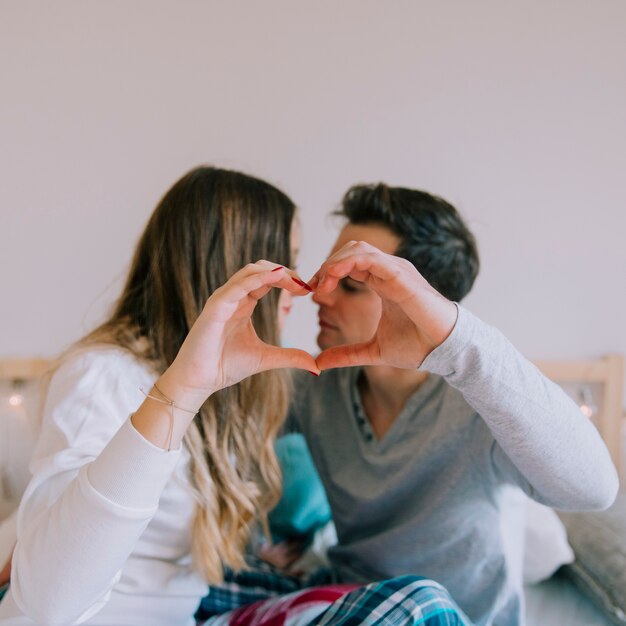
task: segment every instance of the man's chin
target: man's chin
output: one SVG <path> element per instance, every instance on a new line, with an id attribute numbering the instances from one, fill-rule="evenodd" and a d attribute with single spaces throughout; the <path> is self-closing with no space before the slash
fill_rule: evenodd
<path id="1" fill-rule="evenodd" d="M 324 331 L 321 331 L 317 338 L 317 344 L 321 351 L 340 345 L 345 342 L 337 341 L 338 340 L 333 341 L 327 337 Z"/>
<path id="2" fill-rule="evenodd" d="M 329 346 L 327 343 L 322 341 L 318 338 L 317 340 L 317 344 L 320 350 L 321 351 L 322 351 L 326 350 Z"/>

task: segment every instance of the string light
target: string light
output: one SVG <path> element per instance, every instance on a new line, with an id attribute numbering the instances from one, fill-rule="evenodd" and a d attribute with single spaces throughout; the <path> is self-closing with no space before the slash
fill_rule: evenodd
<path id="1" fill-rule="evenodd" d="M 15 379 L 11 381 L 12 388 L 11 393 L 8 399 L 8 402 L 11 407 L 20 407 L 24 402 L 24 396 L 21 392 L 22 386 L 23 388 L 24 381 L 20 379 Z"/>
<path id="2" fill-rule="evenodd" d="M 25 381 L 21 379 L 12 379 L 7 395 L 2 398 L 2 405 L 9 408 L 3 408 L 0 417 L 0 427 L 2 431 L 0 435 L 0 514 L 7 514 L 13 509 L 7 508 L 14 505 L 23 491 L 24 457 L 25 452 L 31 452 L 23 445 L 30 441 L 30 426 L 25 408 L 25 397 L 23 391 Z"/>
<path id="3" fill-rule="evenodd" d="M 22 405 L 24 399 L 23 395 L 15 393 L 9 397 L 8 401 L 9 403 L 12 407 L 16 407 Z"/>
<path id="4" fill-rule="evenodd" d="M 583 414 L 590 419 L 597 413 L 598 408 L 595 403 L 591 389 L 588 385 L 581 385 L 579 389 L 579 407 Z"/>

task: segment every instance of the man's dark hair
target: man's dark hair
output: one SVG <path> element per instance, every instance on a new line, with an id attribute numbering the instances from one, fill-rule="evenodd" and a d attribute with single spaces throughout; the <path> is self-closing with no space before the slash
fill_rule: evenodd
<path id="1" fill-rule="evenodd" d="M 346 217 L 349 223 L 381 225 L 388 228 L 402 240 L 395 254 L 410 261 L 433 287 L 450 300 L 459 301 L 469 293 L 479 270 L 479 259 L 475 239 L 455 208 L 443 199 L 423 191 L 398 187 L 391 187 L 381 183 L 374 185 L 356 185 L 349 189 L 342 200 L 342 207 L 336 214 Z"/>

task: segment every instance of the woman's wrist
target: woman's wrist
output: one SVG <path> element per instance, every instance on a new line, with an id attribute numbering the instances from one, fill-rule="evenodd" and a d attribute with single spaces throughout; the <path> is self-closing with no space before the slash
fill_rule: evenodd
<path id="1" fill-rule="evenodd" d="M 143 390 L 146 399 L 132 417 L 132 425 L 139 433 L 153 444 L 166 450 L 178 449 L 189 426 L 209 395 L 209 391 L 190 388 L 180 383 L 175 373 L 170 368 L 159 377 L 150 390 Z"/>
<path id="2" fill-rule="evenodd" d="M 186 382 L 183 376 L 179 375 L 175 362 L 158 378 L 155 384 L 158 391 L 178 407 L 188 413 L 195 414 L 198 412 L 204 403 L 213 392 L 213 390 L 207 389 L 201 389 L 189 386 Z"/>

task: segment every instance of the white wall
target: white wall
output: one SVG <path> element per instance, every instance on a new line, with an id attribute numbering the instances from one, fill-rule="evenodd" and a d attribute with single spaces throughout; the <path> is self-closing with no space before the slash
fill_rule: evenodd
<path id="1" fill-rule="evenodd" d="M 187 169 L 203 161 L 240 169 L 267 178 L 285 189 L 301 205 L 305 239 L 300 268 L 306 278 L 330 249 L 336 228 L 325 217 L 351 183 L 381 180 L 436 192 L 461 208 L 478 237 L 484 269 L 466 305 L 502 330 L 531 358 L 593 357 L 608 352 L 626 352 L 626 216 L 626 3 L 622 0 L 535 1 L 524 3 L 343 0 L 339 2 L 278 0 L 226 2 L 141 0 L 121 2 L 2 0 L 0 4 L 0 356 L 52 355 L 98 321 L 117 292 L 137 236 L 162 192 Z M 314 350 L 315 307 L 302 303 L 290 323 L 286 341 Z"/>

